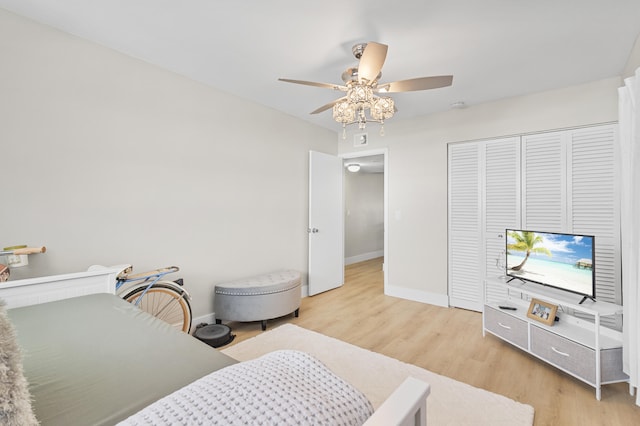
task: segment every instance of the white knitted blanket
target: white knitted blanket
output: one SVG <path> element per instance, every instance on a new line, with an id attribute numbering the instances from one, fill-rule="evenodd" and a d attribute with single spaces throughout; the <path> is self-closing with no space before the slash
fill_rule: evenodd
<path id="1" fill-rule="evenodd" d="M 269 353 L 256 359 L 239 363 L 214 372 L 161 399 L 120 423 L 120 425 L 360 425 L 373 413 L 373 406 L 361 392 L 334 374 L 323 364 L 312 356 L 302 352 L 290 350 L 283 350 Z"/>

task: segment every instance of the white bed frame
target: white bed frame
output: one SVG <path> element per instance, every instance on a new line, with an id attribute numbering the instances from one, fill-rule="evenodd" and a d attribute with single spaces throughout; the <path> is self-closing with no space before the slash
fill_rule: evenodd
<path id="1" fill-rule="evenodd" d="M 409 376 L 382 404 L 365 423 L 366 426 L 426 426 L 426 400 L 430 392 L 430 385 L 418 379 Z"/>
<path id="2" fill-rule="evenodd" d="M 0 299 L 4 300 L 8 309 L 70 298 L 78 296 L 99 293 L 115 293 L 116 276 L 122 271 L 123 267 L 98 267 L 92 266 L 88 271 L 84 272 L 14 280 L 5 282 L 0 284 Z M 366 422 L 365 426 L 426 426 L 426 400 L 430 392 L 430 385 L 418 379 L 409 377 L 390 395 Z"/>

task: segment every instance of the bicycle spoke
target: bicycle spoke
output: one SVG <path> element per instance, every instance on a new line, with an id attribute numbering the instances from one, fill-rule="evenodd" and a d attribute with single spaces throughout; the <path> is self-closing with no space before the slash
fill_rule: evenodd
<path id="1" fill-rule="evenodd" d="M 188 332 L 191 324 L 191 311 L 190 306 L 183 294 L 168 286 L 164 286 L 160 284 L 156 284 L 144 293 L 145 288 L 140 288 L 133 291 L 125 296 L 125 300 L 138 305 L 141 309 L 168 323 L 179 330 Z"/>

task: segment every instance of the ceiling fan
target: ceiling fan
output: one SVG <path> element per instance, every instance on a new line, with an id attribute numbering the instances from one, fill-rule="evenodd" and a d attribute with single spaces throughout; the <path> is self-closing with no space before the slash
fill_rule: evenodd
<path id="1" fill-rule="evenodd" d="M 381 134 L 384 134 L 384 120 L 392 117 L 396 111 L 393 99 L 387 96 L 379 96 L 379 94 L 393 93 L 426 90 L 450 86 L 454 77 L 450 75 L 415 78 L 388 83 L 380 83 L 381 70 L 386 58 L 388 46 L 374 42 L 355 44 L 352 49 L 355 58 L 359 60 L 358 66 L 347 68 L 342 75 L 344 85 L 280 78 L 279 81 L 344 91 L 346 95 L 314 110 L 310 114 L 316 114 L 333 108 L 333 118 L 338 122 L 343 124 L 343 138 L 346 137 L 346 126 L 357 122 L 360 129 L 364 129 L 368 120 L 381 123 Z"/>

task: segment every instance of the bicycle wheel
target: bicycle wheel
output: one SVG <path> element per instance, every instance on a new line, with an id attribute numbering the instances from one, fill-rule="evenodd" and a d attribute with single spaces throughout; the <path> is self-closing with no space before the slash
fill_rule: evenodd
<path id="1" fill-rule="evenodd" d="M 138 306 L 142 310 L 168 323 L 177 329 L 187 333 L 189 332 L 191 326 L 192 316 L 191 308 L 185 292 L 181 292 L 169 285 L 158 282 L 145 293 L 138 304 L 138 300 L 147 287 L 140 287 L 131 291 L 122 298 L 127 301 Z"/>

